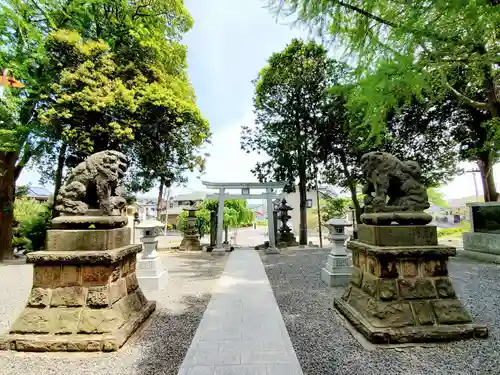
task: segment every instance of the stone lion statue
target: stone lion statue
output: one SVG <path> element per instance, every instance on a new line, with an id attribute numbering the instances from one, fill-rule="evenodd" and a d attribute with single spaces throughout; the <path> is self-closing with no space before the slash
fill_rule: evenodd
<path id="1" fill-rule="evenodd" d="M 402 162 L 391 154 L 383 152 L 370 152 L 362 156 L 361 161 L 361 168 L 365 177 L 367 182 L 363 189 L 365 207 L 370 207 L 374 212 L 381 211 L 414 211 L 421 212 L 430 207 L 425 186 L 421 182 L 421 170 L 419 164 L 413 161 Z"/>
<path id="2" fill-rule="evenodd" d="M 75 167 L 68 175 L 56 198 L 56 210 L 63 214 L 76 215 L 85 215 L 89 209 L 100 209 L 103 215 L 113 215 L 113 211 L 117 209 L 121 211 L 126 204 L 125 199 L 116 193 L 119 182 L 123 177 L 128 167 L 128 161 L 125 155 L 119 152 L 106 150 L 91 155 L 84 161 Z"/>

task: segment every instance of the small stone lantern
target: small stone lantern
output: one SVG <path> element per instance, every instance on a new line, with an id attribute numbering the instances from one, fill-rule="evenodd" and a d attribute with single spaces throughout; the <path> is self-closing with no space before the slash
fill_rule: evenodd
<path id="1" fill-rule="evenodd" d="M 193 251 L 201 251 L 202 249 L 198 235 L 199 235 L 198 231 L 196 227 L 196 212 L 198 209 L 193 201 L 188 208 L 183 209 L 188 212 L 188 216 L 186 219 L 186 223 L 185 228 L 183 232 L 183 238 L 179 247 L 180 250 Z"/>
<path id="2" fill-rule="evenodd" d="M 348 237 L 345 233 L 345 227 L 353 225 L 351 223 L 342 218 L 333 218 L 326 222 L 325 225 L 329 231 L 328 239 L 332 244 L 332 250 L 328 255 L 326 264 L 321 273 L 321 280 L 330 286 L 344 286 L 348 284 L 351 273 L 351 265 L 344 243 Z"/>
<path id="3" fill-rule="evenodd" d="M 160 233 L 160 229 L 164 227 L 164 224 L 154 219 L 141 222 L 134 228 L 141 230 L 143 235 L 140 239 L 143 245 L 143 249 L 139 256 L 138 254 L 137 267 L 137 277 L 142 287 L 147 290 L 156 290 L 160 289 L 165 278 L 163 278 L 166 271 L 163 267 L 161 260 L 157 254 L 158 237 Z"/>

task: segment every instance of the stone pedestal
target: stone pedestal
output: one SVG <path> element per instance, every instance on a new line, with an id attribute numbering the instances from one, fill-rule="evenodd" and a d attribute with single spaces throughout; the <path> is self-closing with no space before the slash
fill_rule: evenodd
<path id="1" fill-rule="evenodd" d="M 160 290 L 165 284 L 167 280 L 166 273 L 161 260 L 157 254 L 157 248 L 158 242 L 157 237 L 159 233 L 158 229 L 163 227 L 163 223 L 155 220 L 146 220 L 135 227 L 143 231 L 143 236 L 141 237 L 142 247 L 142 252 L 137 257 L 137 276 L 142 289 L 153 291 Z"/>
<path id="2" fill-rule="evenodd" d="M 338 286 L 345 286 L 349 284 L 349 280 L 351 273 L 351 266 L 347 254 L 344 250 L 342 254 L 338 254 L 335 250 L 339 249 L 334 249 L 327 257 L 326 265 L 321 271 L 321 280 L 326 284 L 331 287 Z"/>
<path id="3" fill-rule="evenodd" d="M 351 263 L 343 242 L 349 237 L 345 233 L 345 227 L 352 225 L 351 223 L 341 218 L 332 218 L 324 224 L 328 228 L 329 232 L 328 238 L 332 245 L 332 249 L 330 253 L 327 257 L 326 267 L 321 270 L 321 280 L 329 286 L 344 286 L 348 285 L 351 272 Z"/>
<path id="4" fill-rule="evenodd" d="M 115 242 L 118 247 L 114 249 L 100 250 L 110 244 L 104 239 L 114 237 L 115 229 L 100 229 L 108 234 L 99 233 L 93 238 L 91 229 L 71 230 L 48 230 L 48 250 L 27 254 L 27 262 L 33 264 L 33 286 L 25 308 L 11 326 L 9 333 L 0 339 L 0 349 L 8 349 L 20 351 L 113 351 L 119 349 L 132 334 L 154 310 L 156 303 L 147 301 L 138 285 L 136 274 L 136 255 L 141 249 L 140 245 L 123 244 L 130 238 L 129 228 L 119 228 L 122 233 Z M 94 250 L 72 250 L 84 243 Z M 67 244 L 70 251 L 62 249 L 61 243 Z M 61 241 L 50 242 L 57 235 Z M 77 243 L 83 238 L 88 238 L 87 242 Z"/>
<path id="5" fill-rule="evenodd" d="M 447 265 L 449 257 L 457 254 L 453 247 L 438 245 L 434 234 L 428 235 L 426 243 L 419 246 L 384 246 L 384 236 L 373 236 L 374 233 L 388 232 L 388 228 L 365 228 L 359 225 L 358 240 L 348 242 L 348 248 L 352 250 L 353 264 L 350 283 L 341 299 L 335 299 L 334 303 L 338 310 L 372 343 L 397 343 L 443 341 L 488 336 L 487 326 L 473 323 L 469 314 L 461 302 L 457 297 L 449 277 Z M 428 233 L 437 230 L 433 225 L 414 229 Z M 413 237 L 412 230 L 406 229 L 408 236 Z M 388 237 L 388 243 L 396 240 Z M 397 231 L 406 231 L 400 227 Z"/>

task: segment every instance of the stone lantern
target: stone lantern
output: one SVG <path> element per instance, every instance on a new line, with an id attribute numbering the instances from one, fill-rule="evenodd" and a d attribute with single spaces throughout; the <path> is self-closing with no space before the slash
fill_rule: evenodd
<path id="1" fill-rule="evenodd" d="M 198 231 L 196 227 L 196 212 L 198 209 L 192 201 L 191 205 L 183 210 L 188 212 L 188 216 L 186 220 L 186 224 L 183 233 L 183 238 L 179 247 L 180 250 L 193 251 L 200 251 L 202 250 L 199 238 L 198 237 Z"/>
<path id="2" fill-rule="evenodd" d="M 344 286 L 348 284 L 351 273 L 351 265 L 344 243 L 348 237 L 345 233 L 345 228 L 353 224 L 342 218 L 333 218 L 326 222 L 325 225 L 329 231 L 328 238 L 332 245 L 332 251 L 328 254 L 326 264 L 321 273 L 321 280 L 330 286 Z"/>
<path id="3" fill-rule="evenodd" d="M 162 278 L 166 272 L 160 259 L 157 254 L 158 237 L 160 233 L 160 229 L 163 228 L 164 224 L 156 220 L 152 219 L 140 222 L 135 228 L 142 231 L 141 241 L 143 245 L 143 249 L 141 253 L 138 257 L 137 266 L 137 277 L 142 287 L 147 290 L 157 290 L 161 288 L 163 279 Z"/>
<path id="4" fill-rule="evenodd" d="M 280 205 L 276 208 L 277 214 L 277 219 L 281 221 L 281 225 L 278 230 L 277 241 L 278 247 L 299 246 L 293 234 L 291 228 L 287 224 L 287 223 L 291 217 L 287 212 L 294 209 L 288 205 L 286 199 L 282 199 Z"/>

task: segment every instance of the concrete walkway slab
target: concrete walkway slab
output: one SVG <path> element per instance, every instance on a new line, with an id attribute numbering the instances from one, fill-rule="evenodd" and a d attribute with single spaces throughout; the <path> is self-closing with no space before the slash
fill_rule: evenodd
<path id="1" fill-rule="evenodd" d="M 301 369 L 259 255 L 255 250 L 235 250 L 230 255 L 223 273 L 219 280 L 181 367 L 177 375 L 303 375 Z"/>

